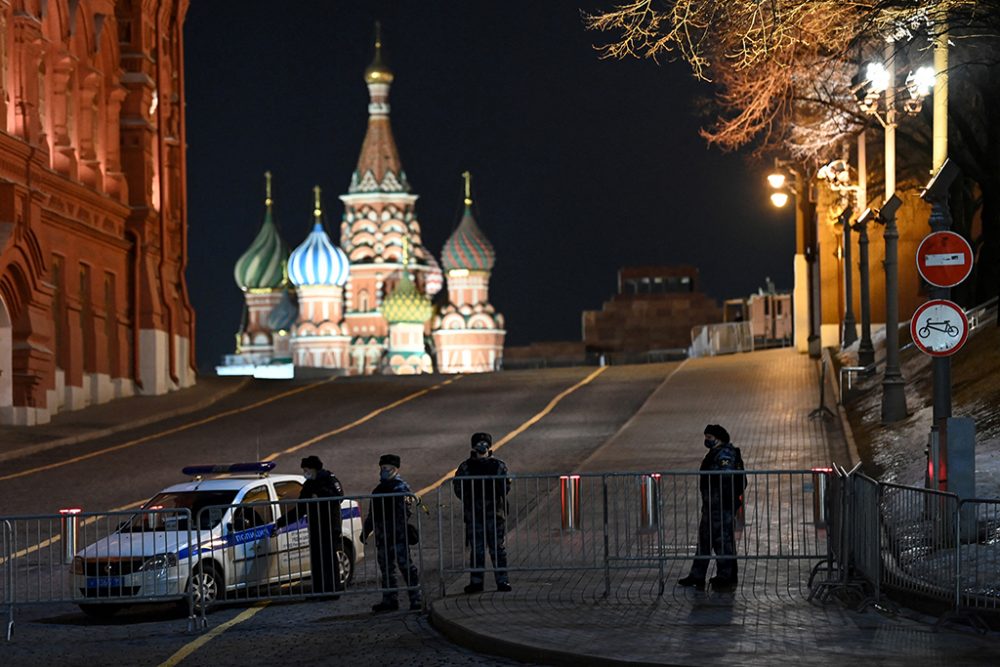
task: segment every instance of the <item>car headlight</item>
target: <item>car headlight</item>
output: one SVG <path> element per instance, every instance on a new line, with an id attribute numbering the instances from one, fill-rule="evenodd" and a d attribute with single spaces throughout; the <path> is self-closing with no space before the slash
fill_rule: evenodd
<path id="1" fill-rule="evenodd" d="M 84 559 L 80 556 L 75 556 L 72 561 L 71 570 L 72 574 L 81 575 L 85 574 L 85 570 Z"/>
<path id="2" fill-rule="evenodd" d="M 147 571 L 164 569 L 176 566 L 178 561 L 176 554 L 172 553 L 168 553 L 151 557 L 145 561 L 139 569 L 139 571 Z"/>

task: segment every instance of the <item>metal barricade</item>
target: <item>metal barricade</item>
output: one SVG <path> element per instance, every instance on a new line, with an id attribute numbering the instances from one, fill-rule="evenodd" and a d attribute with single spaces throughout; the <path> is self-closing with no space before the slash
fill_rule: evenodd
<path id="1" fill-rule="evenodd" d="M 881 543 L 882 523 L 880 511 L 881 485 L 870 477 L 857 473 L 850 477 L 851 501 L 850 524 L 847 531 L 850 546 L 847 563 L 852 573 L 860 577 L 871 586 L 873 597 L 870 601 L 877 602 L 881 599 L 882 565 Z"/>
<path id="2" fill-rule="evenodd" d="M 560 580 L 580 595 L 602 597 L 619 587 L 662 593 L 669 579 L 683 577 L 694 562 L 716 560 L 718 551 L 738 562 L 742 580 L 787 591 L 804 591 L 813 561 L 828 556 L 827 531 L 812 524 L 814 489 L 811 470 L 789 471 L 616 473 L 568 475 L 513 475 L 508 478 L 460 477 L 435 491 L 440 541 L 441 595 L 464 574 L 474 582 L 489 575 L 514 573 L 527 584 L 551 586 Z M 566 530 L 566 487 L 570 482 L 578 519 L 573 530 Z M 486 485 L 486 499 L 509 482 L 509 490 L 502 503 L 497 499 L 483 503 L 474 495 L 475 484 Z M 490 567 L 475 541 L 484 533 L 487 548 L 497 556 Z"/>
<path id="3" fill-rule="evenodd" d="M 956 610 L 1000 612 L 1000 499 L 966 499 L 959 502 L 955 541 L 959 549 L 956 561 L 955 590 Z M 973 530 L 963 529 L 963 524 L 971 524 Z"/>
<path id="4" fill-rule="evenodd" d="M 919 488 L 886 483 L 881 483 L 879 504 L 881 521 L 880 532 L 881 571 L 879 579 L 881 589 L 890 588 L 898 592 L 914 594 L 945 601 L 954 599 L 954 577 L 957 570 L 956 541 L 958 498 L 953 494 Z"/>
<path id="5" fill-rule="evenodd" d="M 266 500 L 202 507 L 198 513 L 198 530 L 195 535 L 194 600 L 203 622 L 208 609 L 217 602 L 308 598 L 381 593 L 384 600 L 397 599 L 400 593 L 407 593 L 412 603 L 422 604 L 421 572 L 425 569 L 421 541 L 421 507 L 419 499 L 411 493 L 290 500 Z M 367 504 L 371 535 L 364 534 L 363 509 Z"/>
<path id="6" fill-rule="evenodd" d="M 165 509 L 157 507 L 126 511 L 99 513 L 67 512 L 45 515 L 4 517 L 0 583 L 3 587 L 2 598 L 8 611 L 7 637 L 12 635 L 15 608 L 20 605 L 60 602 L 76 603 L 86 613 L 97 616 L 108 615 L 125 605 L 149 601 L 186 601 L 190 628 L 194 613 L 185 580 L 193 559 L 185 549 L 191 542 L 191 515 L 188 509 Z"/>

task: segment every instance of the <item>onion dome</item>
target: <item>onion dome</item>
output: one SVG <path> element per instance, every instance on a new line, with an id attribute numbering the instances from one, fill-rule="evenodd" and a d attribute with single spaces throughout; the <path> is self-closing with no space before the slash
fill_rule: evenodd
<path id="1" fill-rule="evenodd" d="M 384 299 L 380 309 L 383 316 L 389 324 L 402 323 L 409 323 L 422 324 L 431 318 L 433 312 L 432 305 L 428 297 L 418 291 L 411 278 L 408 271 L 409 259 L 409 240 L 404 238 L 403 257 L 403 269 L 401 279 L 391 294 Z"/>
<path id="2" fill-rule="evenodd" d="M 291 254 L 288 261 L 288 274 L 291 281 L 298 286 L 310 286 L 329 285 L 342 286 L 346 283 L 349 272 L 349 261 L 345 253 L 338 247 L 332 243 L 322 224 L 322 213 L 320 197 L 320 189 L 317 185 L 314 189 L 315 198 L 314 219 L 313 229 L 302 244 L 297 247 Z"/>
<path id="3" fill-rule="evenodd" d="M 266 209 L 264 220 L 255 238 L 249 247 L 238 260 L 234 269 L 234 277 L 238 286 L 244 291 L 275 289 L 286 283 L 285 266 L 288 255 L 288 246 L 281 237 L 273 220 L 271 190 L 271 173 L 266 171 L 266 197 L 265 201 Z"/>
<path id="4" fill-rule="evenodd" d="M 298 306 L 297 299 L 293 292 L 287 289 L 283 289 L 281 297 L 279 301 L 272 309 L 268 315 L 267 322 L 268 326 L 271 331 L 287 331 L 291 329 L 297 320 L 298 316 Z"/>
<path id="5" fill-rule="evenodd" d="M 365 71 L 364 77 L 367 84 L 381 83 L 388 84 L 392 83 L 394 76 L 390 69 L 383 63 L 381 48 L 382 48 L 381 31 L 380 23 L 376 22 L 375 26 L 376 30 L 375 43 L 375 55 L 373 61 Z"/>
<path id="6" fill-rule="evenodd" d="M 463 174 L 466 181 L 465 211 L 459 225 L 447 240 L 442 251 L 442 263 L 446 271 L 458 270 L 491 271 L 495 263 L 495 253 L 492 245 L 477 225 L 471 209 L 472 203 L 470 192 L 470 176 L 468 171 Z"/>

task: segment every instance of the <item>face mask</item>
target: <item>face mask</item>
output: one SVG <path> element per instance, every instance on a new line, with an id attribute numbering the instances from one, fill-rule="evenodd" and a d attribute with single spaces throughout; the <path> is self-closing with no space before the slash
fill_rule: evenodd
<path id="1" fill-rule="evenodd" d="M 393 472 L 388 470 L 380 470 L 380 481 L 386 481 L 390 480 L 395 476 Z"/>
<path id="2" fill-rule="evenodd" d="M 307 480 L 314 480 L 316 477 L 316 472 L 313 470 L 308 470 L 304 471 L 304 476 L 305 476 Z"/>
<path id="3" fill-rule="evenodd" d="M 706 439 L 705 438 L 704 443 L 704 444 L 706 448 L 710 449 L 714 447 L 717 441 Z"/>

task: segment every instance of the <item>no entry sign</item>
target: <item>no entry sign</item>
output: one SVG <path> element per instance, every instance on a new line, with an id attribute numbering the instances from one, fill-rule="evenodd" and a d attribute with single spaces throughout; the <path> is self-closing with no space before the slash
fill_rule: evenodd
<path id="1" fill-rule="evenodd" d="M 959 350 L 967 340 L 969 329 L 967 317 L 961 307 L 949 300 L 938 299 L 926 302 L 916 309 L 911 320 L 910 329 L 911 337 L 915 345 L 926 354 L 939 357 L 950 356 Z"/>
<path id="2" fill-rule="evenodd" d="M 954 287 L 964 281 L 970 274 L 973 264 L 973 253 L 970 245 L 963 237 L 956 233 L 948 231 L 938 231 L 930 234 L 925 237 L 918 248 L 916 256 L 919 274 L 929 283 L 937 287 L 946 288 Z"/>

